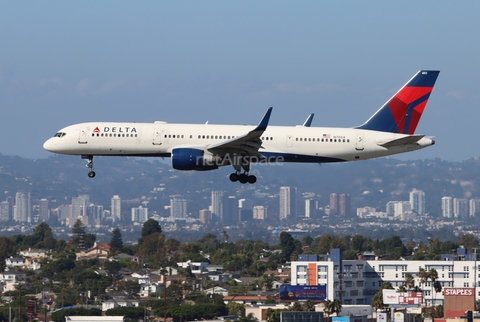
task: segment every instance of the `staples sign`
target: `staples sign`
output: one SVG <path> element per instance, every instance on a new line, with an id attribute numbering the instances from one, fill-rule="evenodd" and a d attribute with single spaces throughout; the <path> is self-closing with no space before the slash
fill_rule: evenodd
<path id="1" fill-rule="evenodd" d="M 444 296 L 473 296 L 474 294 L 474 289 L 472 288 L 445 288 L 444 291 Z"/>

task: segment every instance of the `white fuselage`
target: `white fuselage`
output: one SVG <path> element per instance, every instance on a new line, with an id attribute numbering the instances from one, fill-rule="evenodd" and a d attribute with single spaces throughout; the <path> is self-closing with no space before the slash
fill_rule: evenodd
<path id="1" fill-rule="evenodd" d="M 208 151 L 210 145 L 216 144 L 244 134 L 256 126 L 247 125 L 179 124 L 171 124 L 162 122 L 148 123 L 122 123 L 92 122 L 72 125 L 64 128 L 44 143 L 44 148 L 49 151 L 62 154 L 98 156 L 170 156 L 173 149 L 184 147 L 201 149 Z M 265 157 L 272 158 L 282 157 L 283 162 L 313 162 L 317 163 L 362 160 L 417 150 L 433 145 L 434 141 L 428 138 L 423 138 L 412 144 L 398 145 L 386 148 L 379 144 L 410 136 L 405 134 L 348 128 L 330 128 L 295 126 L 269 126 L 261 136 L 262 146 L 258 151 Z"/>

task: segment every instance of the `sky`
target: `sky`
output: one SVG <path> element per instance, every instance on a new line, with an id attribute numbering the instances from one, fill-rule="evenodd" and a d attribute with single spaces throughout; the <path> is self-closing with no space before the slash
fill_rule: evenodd
<path id="1" fill-rule="evenodd" d="M 0 144 L 0 154 L 44 159 L 52 154 L 43 150 L 42 143 L 66 125 L 92 121 L 116 121 L 194 123 L 257 124 L 269 106 L 274 106 L 269 125 L 295 125 L 303 123 L 309 113 L 316 113 L 312 126 L 351 127 L 362 124 L 420 69 L 433 69 L 441 71 L 416 133 L 435 136 L 436 146 L 397 157 L 409 159 L 439 158 L 451 161 L 461 161 L 480 156 L 479 132 L 480 120 L 480 44 L 478 40 L 480 1 L 281 1 L 107 1 L 15 1 L 3 2 L 0 12 L 0 124 L 3 134 Z"/>

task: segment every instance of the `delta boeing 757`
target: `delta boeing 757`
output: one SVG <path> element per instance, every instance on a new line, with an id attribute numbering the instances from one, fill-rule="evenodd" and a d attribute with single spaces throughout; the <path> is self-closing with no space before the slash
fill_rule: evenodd
<path id="1" fill-rule="evenodd" d="M 313 114 L 308 117 L 303 126 L 270 126 L 269 121 L 272 111 L 271 106 L 256 126 L 236 125 L 192 124 L 172 124 L 158 121 L 153 123 L 129 123 L 95 122 L 75 124 L 62 129 L 44 143 L 44 148 L 48 151 L 61 154 L 78 155 L 87 160 L 88 176 L 92 178 L 96 175 L 93 169 L 93 156 L 171 157 L 172 167 L 178 170 L 211 170 L 231 164 L 235 171 L 229 177 L 232 182 L 255 183 L 256 177 L 250 174 L 251 164 L 279 162 L 324 163 L 364 160 L 418 150 L 433 145 L 435 141 L 420 134 L 415 134 L 415 130 L 425 108 L 439 72 L 431 70 L 420 70 L 402 88 L 362 125 L 351 128 L 310 127 Z"/>

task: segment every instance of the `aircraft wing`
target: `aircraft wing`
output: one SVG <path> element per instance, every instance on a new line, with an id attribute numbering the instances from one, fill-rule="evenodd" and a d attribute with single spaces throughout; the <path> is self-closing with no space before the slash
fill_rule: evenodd
<path id="1" fill-rule="evenodd" d="M 383 147 L 388 148 L 404 145 L 413 144 L 417 142 L 425 136 L 426 135 L 411 135 L 405 137 L 378 144 L 379 145 Z"/>
<path id="2" fill-rule="evenodd" d="M 234 153 L 242 155 L 248 155 L 253 156 L 262 157 L 258 151 L 261 147 L 262 142 L 261 137 L 268 125 L 269 120 L 273 107 L 270 107 L 265 114 L 257 126 L 252 130 L 247 133 L 225 141 L 218 143 L 209 145 L 205 148 L 208 150 L 215 153 L 220 153 L 225 152 Z"/>

